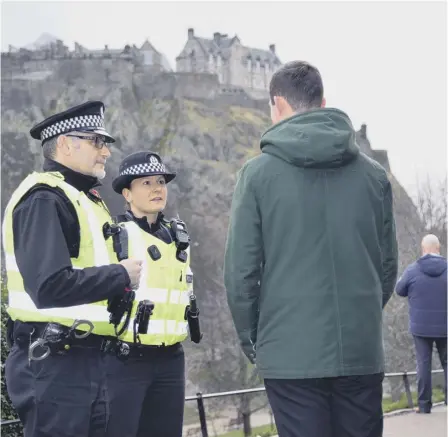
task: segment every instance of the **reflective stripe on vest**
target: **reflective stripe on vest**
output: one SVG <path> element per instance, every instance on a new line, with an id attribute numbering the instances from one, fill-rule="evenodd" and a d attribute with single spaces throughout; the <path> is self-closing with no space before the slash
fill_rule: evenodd
<path id="1" fill-rule="evenodd" d="M 146 299 L 151 300 L 155 305 L 153 313 L 150 320 L 147 334 L 139 334 L 141 343 L 151 345 L 171 345 L 184 340 L 187 336 L 187 322 L 184 317 L 185 309 L 189 302 L 189 289 L 191 285 L 186 282 L 187 272 L 191 272 L 189 256 L 185 264 L 176 259 L 176 248 L 175 243 L 168 244 L 144 231 L 135 222 L 126 222 L 122 224 L 128 232 L 129 252 L 129 258 L 142 260 L 142 272 L 136 296 L 128 329 L 120 338 L 129 342 L 133 342 L 133 325 L 135 313 L 139 302 Z M 159 260 L 153 261 L 150 257 L 147 249 L 152 245 L 156 245 L 162 255 Z"/>
<path id="2" fill-rule="evenodd" d="M 26 291 L 23 283 L 23 279 L 15 258 L 12 220 L 14 208 L 27 192 L 38 183 L 62 189 L 71 202 L 76 212 L 80 228 L 80 243 L 79 254 L 77 258 L 71 258 L 73 269 L 79 269 L 110 264 L 115 259 L 112 245 L 112 241 L 106 241 L 103 236 L 102 227 L 105 222 L 111 221 L 110 215 L 104 205 L 93 202 L 86 195 L 64 181 L 62 174 L 58 173 L 40 173 L 34 172 L 25 179 L 14 192 L 5 210 L 3 226 L 3 243 L 5 254 L 5 261 L 8 280 L 8 312 L 13 320 L 48 322 L 56 322 L 70 327 L 78 319 L 87 319 L 94 323 L 94 333 L 105 334 L 112 333 L 113 329 L 109 322 L 109 315 L 106 301 L 70 307 L 38 309 Z M 78 329 L 87 329 L 86 325 Z"/>

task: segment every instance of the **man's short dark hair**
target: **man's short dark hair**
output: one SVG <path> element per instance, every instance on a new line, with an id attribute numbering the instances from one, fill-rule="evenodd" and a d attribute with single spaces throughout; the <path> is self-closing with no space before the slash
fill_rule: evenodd
<path id="1" fill-rule="evenodd" d="M 323 85 L 321 76 L 319 70 L 315 67 L 308 63 L 303 61 L 292 61 L 279 68 L 273 75 L 270 82 L 270 95 L 271 103 L 274 104 L 274 96 L 284 97 L 293 110 L 297 112 L 321 107 L 323 98 Z"/>
<path id="2" fill-rule="evenodd" d="M 48 140 L 44 141 L 42 145 L 44 158 L 52 160 L 55 156 L 56 154 L 56 150 L 57 146 L 58 136 L 51 138 Z"/>

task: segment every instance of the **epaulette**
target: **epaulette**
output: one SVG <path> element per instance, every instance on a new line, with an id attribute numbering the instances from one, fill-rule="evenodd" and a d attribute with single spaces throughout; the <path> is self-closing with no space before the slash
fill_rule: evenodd
<path id="1" fill-rule="evenodd" d="M 133 220 L 132 216 L 128 213 L 124 213 L 126 214 L 122 214 L 115 216 L 112 217 L 114 223 L 122 223 L 126 222 L 133 221 Z"/>
<path id="2" fill-rule="evenodd" d="M 174 221 L 176 222 L 185 224 L 185 222 L 178 217 L 173 217 L 169 219 L 167 219 L 162 215 L 164 214 L 160 213 L 160 221 L 165 224 L 168 225 L 169 225 Z"/>
<path id="3" fill-rule="evenodd" d="M 163 223 L 165 225 L 169 226 L 170 224 L 170 220 L 169 220 L 164 217 L 163 216 L 160 220 L 162 224 Z"/>

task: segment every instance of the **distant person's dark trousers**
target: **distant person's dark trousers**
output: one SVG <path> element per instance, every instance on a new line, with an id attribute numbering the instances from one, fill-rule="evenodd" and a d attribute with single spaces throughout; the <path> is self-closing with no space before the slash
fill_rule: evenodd
<path id="1" fill-rule="evenodd" d="M 296 380 L 276 379 L 266 379 L 265 384 L 268 398 L 274 415 L 279 437 L 382 437 L 383 433 L 382 389 L 383 374 L 341 377 L 333 378 L 317 378 Z"/>
<path id="2" fill-rule="evenodd" d="M 414 340 L 416 352 L 417 366 L 418 398 L 418 405 L 421 412 L 430 412 L 432 407 L 432 373 L 431 375 L 433 346 L 436 345 L 441 364 L 444 371 L 444 378 L 445 404 L 447 400 L 446 383 L 447 385 L 447 338 L 439 338 L 414 336 Z"/>

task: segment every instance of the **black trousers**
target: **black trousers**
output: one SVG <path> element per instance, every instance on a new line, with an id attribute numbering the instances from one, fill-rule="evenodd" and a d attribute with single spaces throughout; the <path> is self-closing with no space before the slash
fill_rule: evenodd
<path id="1" fill-rule="evenodd" d="M 444 371 L 444 376 L 445 382 L 444 386 L 445 394 L 445 404 L 447 400 L 446 392 L 447 374 L 447 338 L 438 338 L 414 336 L 414 340 L 416 352 L 417 368 L 418 400 L 418 405 L 421 411 L 426 412 L 430 412 L 432 407 L 432 373 L 431 375 L 433 346 L 436 346 L 442 367 Z"/>
<path id="2" fill-rule="evenodd" d="M 107 423 L 109 415 L 104 359 L 99 348 L 84 348 L 72 347 L 68 354 L 63 356 L 49 356 L 41 361 L 28 361 L 28 344 L 22 345 L 15 343 L 5 363 L 5 375 L 8 395 L 23 425 L 25 437 L 105 437 Z"/>
<path id="3" fill-rule="evenodd" d="M 185 391 L 185 364 L 183 346 L 179 344 L 174 346 L 147 350 L 144 357 L 131 357 L 123 361 L 112 355 L 107 357 L 107 380 L 110 402 L 110 418 L 107 431 L 107 437 L 182 437 Z"/>
<path id="4" fill-rule="evenodd" d="M 383 433 L 382 388 L 384 374 L 375 374 L 332 378 L 291 380 L 279 379 L 266 379 L 265 384 L 268 398 L 274 415 L 279 437 L 381 437 Z"/>

